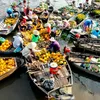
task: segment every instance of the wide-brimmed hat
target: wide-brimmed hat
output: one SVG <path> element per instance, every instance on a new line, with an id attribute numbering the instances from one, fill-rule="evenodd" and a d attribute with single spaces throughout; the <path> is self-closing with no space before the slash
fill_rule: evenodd
<path id="1" fill-rule="evenodd" d="M 57 41 L 53 38 L 55 37 L 51 37 L 49 40 L 53 42 L 53 41 Z"/>
<path id="2" fill-rule="evenodd" d="M 50 63 L 50 66 L 51 68 L 55 68 L 59 65 L 55 62 L 51 62 L 53 63 Z"/>
<path id="3" fill-rule="evenodd" d="M 34 19 L 38 19 L 38 16 L 36 15 L 33 16 Z"/>
<path id="4" fill-rule="evenodd" d="M 51 24 L 50 23 L 46 23 L 45 26 L 46 27 L 51 27 Z"/>
<path id="5" fill-rule="evenodd" d="M 28 19 L 28 17 L 27 16 L 23 16 L 23 18 Z"/>
<path id="6" fill-rule="evenodd" d="M 33 24 L 32 21 L 29 21 L 26 23 L 32 25 Z"/>
<path id="7" fill-rule="evenodd" d="M 40 34 L 39 31 L 35 30 L 33 32 L 34 35 L 39 35 Z"/>
<path id="8" fill-rule="evenodd" d="M 29 49 L 36 48 L 37 44 L 35 42 L 31 42 L 28 46 Z"/>
<path id="9" fill-rule="evenodd" d="M 20 36 L 22 34 L 19 32 L 16 34 Z"/>

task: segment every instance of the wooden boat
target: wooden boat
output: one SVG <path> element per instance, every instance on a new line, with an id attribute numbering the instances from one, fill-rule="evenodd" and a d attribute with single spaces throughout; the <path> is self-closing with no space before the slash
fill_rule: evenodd
<path id="1" fill-rule="evenodd" d="M 76 14 L 68 20 L 71 26 L 71 28 L 77 28 L 81 25 L 82 25 L 84 21 L 88 16 L 89 15 L 84 12 L 80 12 L 82 13 L 78 13 Z M 82 14 L 86 15 L 84 16 L 85 18 L 84 19 L 80 21 L 75 18 L 79 15 L 81 14 Z"/>
<path id="2" fill-rule="evenodd" d="M 50 15 L 48 11 L 48 13 L 44 12 L 40 15 L 40 19 L 41 19 L 43 23 L 47 23 L 49 16 Z"/>
<path id="3" fill-rule="evenodd" d="M 78 48 L 83 49 L 83 50 L 88 51 L 92 53 L 100 55 L 100 39 L 86 38 L 80 38 L 82 39 L 78 39 L 78 40 L 73 42 L 73 43 L 77 49 Z"/>
<path id="4" fill-rule="evenodd" d="M 44 10 L 39 7 L 37 7 L 32 10 L 37 14 L 41 14 L 43 11 Z"/>
<path id="5" fill-rule="evenodd" d="M 68 58 L 68 61 L 71 66 L 73 66 L 72 69 L 74 69 L 75 71 L 75 69 L 81 72 L 85 72 L 83 73 L 86 74 L 91 75 L 91 76 L 100 78 L 100 74 L 99 69 L 100 62 L 98 62 L 94 60 L 92 62 L 92 59 L 93 59 L 97 58 L 95 59 L 100 58 L 100 56 L 93 55 L 88 53 L 84 53 L 78 52 L 74 51 L 76 52 L 72 52 Z M 86 61 L 86 57 L 90 57 L 91 56 L 95 58 L 93 58 L 89 61 L 91 62 Z M 89 64 L 90 67 L 88 67 Z"/>
<path id="6" fill-rule="evenodd" d="M 8 17 L 7 17 L 3 19 L 0 23 L 0 35 L 7 35 L 11 33 L 16 27 L 19 21 L 19 15 L 14 18 Z"/>
<path id="7" fill-rule="evenodd" d="M 13 52 L 11 53 L 11 52 L 8 53 L 8 52 L 5 52 L 5 53 L 4 52 L 0 52 L 0 81 L 10 76 L 10 75 L 13 74 L 18 68 L 24 65 L 25 61 L 19 53 L 13 53 Z M 4 69 L 4 67 L 6 68 Z M 20 57 L 20 59 L 19 58 Z M 20 55 L 20 56 L 19 55 Z M 19 57 L 18 56 L 19 56 Z M 6 66 L 5 66 L 6 65 Z"/>
<path id="8" fill-rule="evenodd" d="M 67 89 L 67 91 L 64 95 L 61 93 L 59 93 L 59 96 L 69 97 L 72 98 L 72 88 L 73 80 L 72 73 L 70 67 L 68 63 L 67 64 L 66 66 L 62 65 L 62 67 L 60 71 L 60 74 L 58 75 L 53 75 L 54 79 L 53 77 L 54 81 L 54 86 L 53 88 L 49 90 L 50 89 L 46 89 L 41 85 L 45 82 L 47 81 L 45 80 L 50 80 L 50 74 L 48 64 L 44 64 L 39 62 L 39 61 L 33 61 L 34 63 L 32 65 L 28 64 L 28 68 L 27 66 L 29 76 L 35 86 L 45 94 L 48 98 L 48 100 L 53 100 L 51 99 L 57 100 L 59 99 L 55 99 L 59 97 L 56 97 L 58 91 L 60 91 L 62 89 Z M 36 62 L 38 63 L 38 65 L 36 68 Z M 42 79 L 45 78 L 43 79 L 46 79 L 42 82 L 41 78 Z M 68 100 L 70 99 L 65 99 Z"/>
<path id="9" fill-rule="evenodd" d="M 78 13 L 83 11 L 78 9 L 79 8 L 74 8 L 70 6 L 68 6 L 70 7 L 66 6 L 64 7 L 63 7 L 59 9 L 58 9 L 61 13 L 62 19 L 67 19 L 68 20 L 72 17 L 76 15 Z"/>
<path id="10" fill-rule="evenodd" d="M 59 37 L 61 35 L 62 31 L 62 26 L 63 22 L 62 24 L 62 18 L 60 13 L 58 12 L 60 11 L 53 11 L 50 15 L 48 19 L 48 23 L 52 24 L 51 25 L 52 30 L 54 30 L 55 27 L 56 31 L 56 37 Z M 58 25 L 58 23 L 59 23 L 59 24 Z"/>

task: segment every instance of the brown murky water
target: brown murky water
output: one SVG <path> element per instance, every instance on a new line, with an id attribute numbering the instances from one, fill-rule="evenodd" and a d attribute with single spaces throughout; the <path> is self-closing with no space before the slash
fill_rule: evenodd
<path id="1" fill-rule="evenodd" d="M 6 96 L 8 96 L 9 97 L 9 93 L 11 97 L 12 95 L 12 98 L 10 98 L 12 100 L 44 100 L 41 98 L 39 98 L 38 94 L 34 94 L 35 92 L 34 88 L 33 91 L 30 89 L 30 85 L 28 84 L 28 80 L 26 75 L 25 73 L 23 74 L 19 77 L 16 78 L 15 76 L 12 76 L 13 78 L 11 78 L 3 83 L 3 85 L 0 84 L 0 97 L 4 98 L 1 100 L 8 100 L 8 99 Z M 91 79 L 79 74 L 75 73 L 73 73 L 74 82 L 73 87 L 73 93 L 75 96 L 76 100 L 100 100 L 100 81 L 99 81 L 100 79 L 94 80 Z M 12 36 L 15 35 L 16 31 L 14 32 L 13 32 L 9 35 L 6 37 L 5 35 L 5 38 L 12 39 Z M 64 46 L 67 43 L 62 40 L 60 42 L 61 46 L 62 44 L 62 50 Z M 16 92 L 15 93 L 16 89 L 17 91 L 17 94 L 15 94 Z M 20 89 L 19 87 L 20 83 L 21 84 Z M 0 17 L 1 19 L 3 15 L 3 14 Z M 8 83 L 6 82 L 10 82 L 10 84 Z M 19 90 L 18 91 L 17 88 L 18 87 Z M 6 95 L 5 97 L 4 94 L 6 94 Z M 5 5 L 1 6 L 4 7 L 4 6 Z M 0 11 L 0 12 L 4 12 L 2 11 Z M 14 79 L 13 83 L 12 81 Z M 6 88 L 5 86 L 6 84 Z M 21 87 L 22 85 L 22 89 Z M 17 99 L 14 99 L 15 98 Z"/>

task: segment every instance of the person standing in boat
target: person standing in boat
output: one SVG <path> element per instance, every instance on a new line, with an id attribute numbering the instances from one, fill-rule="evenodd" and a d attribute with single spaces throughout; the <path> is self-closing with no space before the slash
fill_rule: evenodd
<path id="1" fill-rule="evenodd" d="M 50 35 L 51 33 L 51 24 L 50 23 L 46 23 L 45 26 L 46 29 L 48 34 Z"/>
<path id="2" fill-rule="evenodd" d="M 53 38 L 55 37 L 51 37 L 50 39 L 51 43 L 49 46 L 49 47 L 46 48 L 53 52 L 59 52 L 60 50 L 60 45 L 58 41 Z"/>
<path id="3" fill-rule="evenodd" d="M 14 40 L 13 42 L 13 46 L 15 49 L 20 48 L 23 46 L 23 40 L 21 36 L 21 33 L 19 31 L 16 36 L 13 36 Z"/>

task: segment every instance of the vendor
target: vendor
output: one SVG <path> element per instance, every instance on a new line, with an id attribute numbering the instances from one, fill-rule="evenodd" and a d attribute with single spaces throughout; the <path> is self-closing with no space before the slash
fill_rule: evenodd
<path id="1" fill-rule="evenodd" d="M 36 26 L 38 18 L 37 14 L 33 12 L 33 16 L 34 22 L 33 22 Z"/>
<path id="2" fill-rule="evenodd" d="M 87 1 L 84 3 L 85 10 L 87 10 L 89 7 L 89 0 L 85 0 Z"/>
<path id="3" fill-rule="evenodd" d="M 32 28 L 32 23 L 33 25 L 32 21 L 27 21 L 27 30 L 31 30 Z"/>
<path id="4" fill-rule="evenodd" d="M 35 30 L 33 32 L 32 38 L 32 42 L 38 42 L 40 38 L 40 37 L 39 33 L 40 35 L 39 31 Z"/>
<path id="5" fill-rule="evenodd" d="M 60 50 L 60 46 L 59 42 L 54 39 L 54 37 L 51 37 L 50 42 L 51 40 L 51 43 L 48 48 L 50 50 L 54 52 L 59 52 Z"/>
<path id="6" fill-rule="evenodd" d="M 67 46 L 65 46 L 63 50 L 64 51 L 64 55 L 67 57 L 71 56 L 70 55 L 71 49 Z"/>
<path id="7" fill-rule="evenodd" d="M 70 24 L 67 20 L 63 20 L 63 27 L 61 28 L 65 29 L 69 29 L 70 28 Z"/>
<path id="8" fill-rule="evenodd" d="M 33 13 L 32 9 L 29 9 L 29 11 L 28 16 L 31 21 L 33 18 Z"/>
<path id="9" fill-rule="evenodd" d="M 25 24 L 22 20 L 18 26 L 19 31 L 26 31 L 27 29 L 26 22 Z"/>
<path id="10" fill-rule="evenodd" d="M 36 50 L 36 48 L 37 44 L 34 42 L 30 42 L 22 51 L 22 55 L 25 57 L 28 62 L 32 63 L 32 58 L 36 57 L 35 56 L 34 52 L 35 53 L 36 52 L 40 52 L 40 50 Z"/>
<path id="11" fill-rule="evenodd" d="M 81 9 L 83 9 L 82 3 L 80 3 L 78 8 Z"/>
<path id="12" fill-rule="evenodd" d="M 12 8 L 8 8 L 7 11 L 8 16 L 10 17 L 14 17 L 13 9 Z"/>
<path id="13" fill-rule="evenodd" d="M 93 21 L 90 19 L 86 19 L 83 24 L 84 31 L 89 31 L 91 27 L 92 30 Z"/>
<path id="14" fill-rule="evenodd" d="M 19 31 L 16 36 L 12 37 L 14 38 L 13 45 L 13 46 L 15 49 L 19 47 L 22 47 L 23 43 L 23 38 L 22 40 L 21 33 Z"/>
<path id="15" fill-rule="evenodd" d="M 45 26 L 46 30 L 47 28 L 47 33 L 50 34 L 51 34 L 51 24 L 50 23 L 46 23 Z"/>
<path id="16" fill-rule="evenodd" d="M 92 30 L 91 35 L 92 38 L 98 38 L 99 37 L 100 39 L 100 29 L 97 27 L 96 29 Z"/>
<path id="17" fill-rule="evenodd" d="M 27 16 L 23 16 L 22 22 L 25 23 L 27 22 L 28 18 Z"/>

